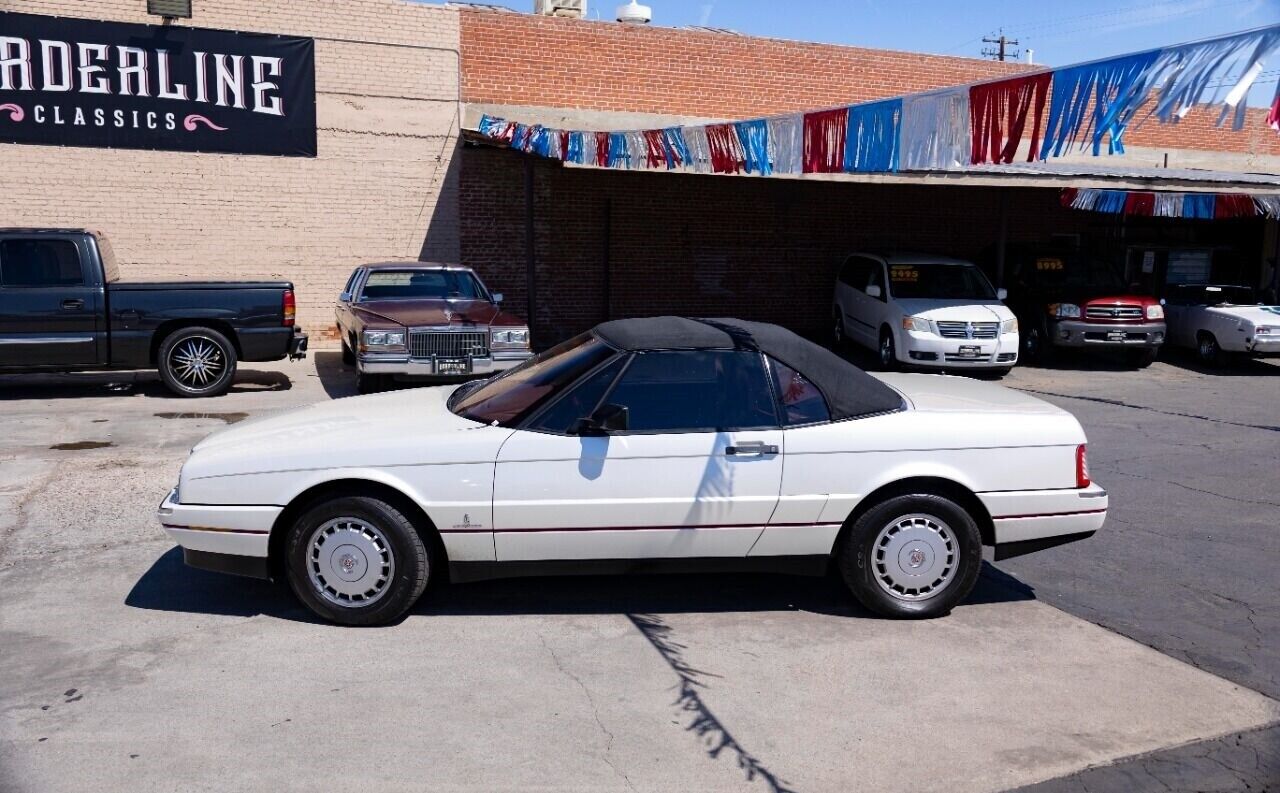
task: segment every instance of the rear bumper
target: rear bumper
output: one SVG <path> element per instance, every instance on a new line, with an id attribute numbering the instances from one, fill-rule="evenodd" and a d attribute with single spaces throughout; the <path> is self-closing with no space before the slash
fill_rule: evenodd
<path id="1" fill-rule="evenodd" d="M 1246 351 L 1251 355 L 1258 357 L 1280 357 L 1280 337 L 1264 339 L 1254 338 L 1250 343 L 1246 344 Z"/>
<path id="2" fill-rule="evenodd" d="M 358 356 L 358 368 L 361 373 L 372 374 L 399 375 L 409 377 L 429 377 L 452 378 L 474 374 L 490 374 L 512 368 L 532 357 L 532 351 L 494 352 L 488 358 L 470 358 L 470 372 L 443 371 L 452 360 L 431 359 L 413 359 L 404 354 L 363 353 Z"/>
<path id="3" fill-rule="evenodd" d="M 1094 323 L 1077 320 L 1050 320 L 1048 329 L 1050 338 L 1053 344 L 1060 347 L 1081 348 L 1155 348 L 1163 344 L 1166 334 L 1165 322 L 1139 323 Z"/>
<path id="4" fill-rule="evenodd" d="M 1103 527 L 1109 505 L 1109 498 L 1105 490 L 1095 484 L 1085 489 L 1018 491 L 977 494 L 992 517 L 997 558 L 1005 558 L 1088 537 Z"/>
<path id="5" fill-rule="evenodd" d="M 297 328 L 281 326 L 277 328 L 243 328 L 236 331 L 239 342 L 241 361 L 275 361 L 286 357 L 297 358 L 304 356 L 308 345 L 308 337 Z"/>
<path id="6" fill-rule="evenodd" d="M 195 567 L 258 577 L 265 577 L 269 552 L 270 533 L 283 508 L 274 506 L 234 506 L 181 504 L 175 501 L 175 491 L 169 494 L 158 509 L 157 517 L 162 526 L 183 549 L 188 564 Z M 245 571 L 262 571 L 261 576 Z"/>

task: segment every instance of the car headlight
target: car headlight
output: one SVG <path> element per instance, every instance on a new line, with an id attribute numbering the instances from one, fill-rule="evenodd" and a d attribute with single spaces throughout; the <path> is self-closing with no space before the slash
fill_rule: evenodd
<path id="1" fill-rule="evenodd" d="M 1014 317 L 1013 319 L 1005 320 L 1001 326 L 1001 335 L 1015 334 L 1018 333 L 1019 327 L 1018 320 Z"/>
<path id="2" fill-rule="evenodd" d="M 402 331 L 385 331 L 365 330 L 363 334 L 363 345 L 368 349 L 377 348 L 384 350 L 404 350 L 406 345 L 406 333 Z"/>
<path id="3" fill-rule="evenodd" d="M 1150 320 L 1160 320 L 1165 318 L 1165 313 L 1163 307 L 1158 304 L 1153 304 L 1146 307 L 1146 318 Z"/>
<path id="4" fill-rule="evenodd" d="M 902 326 L 904 330 L 926 333 L 931 332 L 931 327 L 929 321 L 923 318 L 910 316 L 904 316 L 902 320 Z"/>
<path id="5" fill-rule="evenodd" d="M 527 327 L 509 328 L 491 330 L 491 349 L 528 349 L 530 335 Z"/>
<path id="6" fill-rule="evenodd" d="M 1053 316 L 1060 318 L 1073 318 L 1077 319 L 1081 317 L 1081 309 L 1077 304 L 1064 303 L 1058 304 L 1050 304 L 1047 311 Z"/>

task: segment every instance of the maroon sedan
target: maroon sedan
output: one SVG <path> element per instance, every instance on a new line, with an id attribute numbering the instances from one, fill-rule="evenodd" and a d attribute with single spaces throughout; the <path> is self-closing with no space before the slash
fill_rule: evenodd
<path id="1" fill-rule="evenodd" d="M 379 390 L 393 376 L 450 380 L 509 369 L 532 356 L 528 323 L 501 310 L 502 295 L 490 292 L 470 267 L 420 262 L 392 262 L 359 266 L 352 274 L 338 302 L 336 312 L 345 363 L 356 365 L 359 373 L 358 387 L 361 394 Z"/>

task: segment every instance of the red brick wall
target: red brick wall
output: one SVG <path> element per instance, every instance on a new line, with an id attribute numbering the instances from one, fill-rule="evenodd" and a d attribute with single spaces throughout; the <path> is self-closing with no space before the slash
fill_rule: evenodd
<path id="1" fill-rule="evenodd" d="M 464 9 L 460 29 L 463 64 L 463 97 L 466 102 L 673 114 L 734 119 L 847 104 L 1008 74 L 1029 68 L 1019 64 L 741 36 L 659 27 L 646 27 Z M 1252 111 L 1244 132 L 1214 126 L 1218 112 L 1199 108 L 1178 125 L 1146 124 L 1127 133 L 1130 146 L 1193 149 L 1280 155 L 1280 137 L 1264 125 L 1265 111 Z"/>

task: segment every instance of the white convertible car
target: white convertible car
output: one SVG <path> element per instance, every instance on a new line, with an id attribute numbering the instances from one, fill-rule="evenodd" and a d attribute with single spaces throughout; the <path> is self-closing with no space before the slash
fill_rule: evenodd
<path id="1" fill-rule="evenodd" d="M 197 444 L 159 512 L 160 522 L 182 546 L 190 566 L 257 577 L 285 576 L 302 602 L 322 617 L 345 624 L 380 624 L 396 619 L 413 605 L 432 578 L 468 579 L 547 572 L 748 567 L 821 574 L 834 567 L 864 606 L 884 616 L 921 618 L 944 614 L 969 594 L 979 574 L 983 545 L 994 545 L 997 560 L 1088 537 L 1104 524 L 1107 493 L 1088 479 L 1084 432 L 1071 414 L 1035 398 L 993 384 L 936 375 L 868 375 L 831 352 L 773 325 L 666 317 L 608 322 L 487 381 L 340 400 L 241 423 Z"/>
<path id="2" fill-rule="evenodd" d="M 1223 365 L 1231 355 L 1246 355 L 1254 357 L 1280 357 L 1280 307 L 1259 304 L 1252 288 L 1237 286 L 1187 286 L 1174 287 L 1167 299 L 1166 311 L 1170 343 L 1195 350 L 1202 362 L 1214 366 Z"/>

